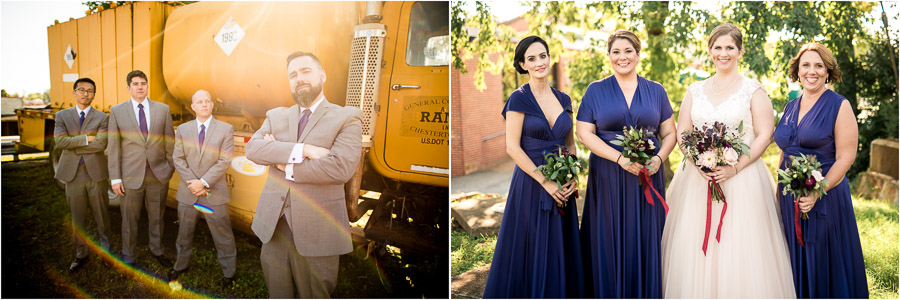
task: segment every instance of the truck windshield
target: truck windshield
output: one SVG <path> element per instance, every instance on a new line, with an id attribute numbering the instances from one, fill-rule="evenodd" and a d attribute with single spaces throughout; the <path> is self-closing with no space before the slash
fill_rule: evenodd
<path id="1" fill-rule="evenodd" d="M 410 21 L 407 45 L 406 59 L 406 63 L 411 66 L 444 66 L 449 65 L 449 42 L 450 42 L 448 21 L 449 15 L 449 2 L 438 1 L 436 2 L 418 2 L 413 5 L 410 14 Z"/>

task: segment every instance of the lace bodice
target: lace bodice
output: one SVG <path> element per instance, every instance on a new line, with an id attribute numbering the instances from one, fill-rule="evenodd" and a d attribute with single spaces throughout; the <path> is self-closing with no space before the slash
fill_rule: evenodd
<path id="1" fill-rule="evenodd" d="M 758 81 L 746 77 L 742 77 L 742 81 L 737 91 L 716 106 L 712 104 L 704 91 L 704 86 L 710 81 L 709 79 L 693 83 L 688 88 L 692 101 L 691 115 L 693 126 L 699 128 L 705 125 L 710 127 L 716 121 L 725 123 L 729 131 L 736 131 L 741 121 L 743 121 L 743 139 L 748 145 L 752 143 L 755 138 L 751 109 L 750 108 L 751 96 L 761 85 Z"/>

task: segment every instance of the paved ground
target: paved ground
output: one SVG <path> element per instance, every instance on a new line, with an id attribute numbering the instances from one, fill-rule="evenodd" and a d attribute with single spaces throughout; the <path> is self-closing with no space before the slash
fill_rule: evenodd
<path id="1" fill-rule="evenodd" d="M 511 159 L 507 159 L 491 167 L 463 176 L 456 176 L 451 178 L 451 199 L 457 199 L 450 204 L 454 220 L 465 231 L 473 235 L 484 234 L 496 234 L 499 228 L 515 164 Z M 481 297 L 483 292 L 490 266 L 486 265 L 451 277 L 451 297 L 455 299 L 476 299 Z M 585 191 L 581 190 L 577 203 L 580 217 L 583 209 Z M 481 197 L 472 194 L 497 194 L 497 197 Z"/>
<path id="2" fill-rule="evenodd" d="M 451 179 L 451 195 L 457 195 L 462 193 L 477 192 L 485 194 L 493 193 L 505 198 L 508 192 L 515 164 L 511 158 L 506 159 L 486 169 L 482 170 L 463 176 L 453 176 Z"/>

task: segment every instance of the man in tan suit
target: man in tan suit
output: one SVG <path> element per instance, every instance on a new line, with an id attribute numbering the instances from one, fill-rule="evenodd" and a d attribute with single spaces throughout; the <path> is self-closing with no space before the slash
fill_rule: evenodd
<path id="1" fill-rule="evenodd" d="M 109 199 L 107 193 L 108 186 L 107 159 L 104 153 L 107 143 L 107 134 L 108 116 L 101 111 L 91 108 L 96 89 L 94 81 L 89 78 L 79 78 L 72 86 L 77 106 L 62 110 L 56 114 L 54 135 L 56 147 L 62 150 L 55 179 L 66 182 L 66 195 L 72 218 L 73 232 L 73 241 L 76 251 L 76 258 L 70 265 L 69 270 L 73 271 L 83 265 L 89 252 L 86 242 L 79 237 L 77 232 L 85 229 L 89 209 L 93 214 L 99 231 L 100 245 L 103 249 L 110 249 L 110 223 L 108 211 Z"/>
<path id="2" fill-rule="evenodd" d="M 317 57 L 311 53 L 295 52 L 287 57 L 287 72 L 292 95 L 297 105 L 272 109 L 267 112 L 265 121 L 246 146 L 248 159 L 263 165 L 270 165 L 267 180 L 261 195 L 252 224 L 253 231 L 262 240 L 261 258 L 262 266 L 270 298 L 320 298 L 329 297 L 336 284 L 340 255 L 351 252 L 352 246 L 343 188 L 344 183 L 351 178 L 359 163 L 361 152 L 361 112 L 358 108 L 338 106 L 327 101 L 322 91 L 326 75 Z"/>
<path id="3" fill-rule="evenodd" d="M 169 181 L 174 171 L 174 164 L 172 156 L 174 144 L 174 132 L 169 107 L 165 104 L 148 99 L 149 84 L 146 76 L 140 69 L 129 73 L 126 78 L 127 88 L 131 95 L 131 100 L 113 106 L 110 111 L 109 126 L 109 171 L 113 192 L 123 198 L 120 206 L 122 215 L 122 259 L 128 263 L 135 263 L 135 246 L 137 242 L 138 224 L 142 206 L 146 205 L 149 221 L 149 246 L 151 252 L 159 263 L 166 267 L 171 267 L 171 262 L 165 258 L 161 241 L 164 223 L 162 222 Z"/>
<path id="4" fill-rule="evenodd" d="M 192 241 L 195 228 L 200 211 L 194 205 L 199 204 L 211 209 L 212 213 L 206 215 L 206 222 L 211 232 L 224 275 L 223 285 L 230 286 L 236 269 L 236 248 L 228 211 L 228 205 L 230 194 L 225 178 L 225 173 L 232 159 L 234 142 L 232 125 L 212 118 L 213 103 L 210 94 L 204 90 L 199 90 L 193 95 L 191 107 L 196 115 L 197 119 L 178 126 L 173 156 L 176 170 L 181 178 L 177 192 L 179 229 L 176 243 L 177 257 L 174 267 L 169 274 L 169 280 L 174 280 L 187 269 L 192 251 Z"/>

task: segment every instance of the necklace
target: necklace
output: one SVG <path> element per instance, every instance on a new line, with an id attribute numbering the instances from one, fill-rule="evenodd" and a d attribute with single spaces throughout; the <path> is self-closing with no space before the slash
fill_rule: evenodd
<path id="1" fill-rule="evenodd" d="M 710 93 L 717 98 L 722 95 L 727 91 L 731 91 L 735 84 L 741 80 L 741 76 L 739 74 L 736 79 L 732 80 L 732 81 L 727 87 L 727 88 L 722 89 L 721 88 L 719 92 L 716 92 Z M 715 86 L 721 86 L 716 81 Z M 718 77 L 716 77 L 717 81 L 718 81 Z"/>

